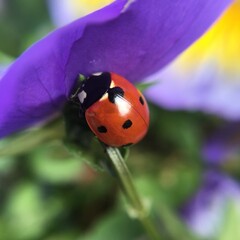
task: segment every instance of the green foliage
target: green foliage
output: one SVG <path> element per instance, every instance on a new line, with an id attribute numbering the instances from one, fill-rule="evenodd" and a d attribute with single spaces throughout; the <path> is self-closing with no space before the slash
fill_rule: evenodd
<path id="1" fill-rule="evenodd" d="M 57 214 L 63 207 L 61 203 L 58 199 L 47 199 L 43 201 L 44 196 L 42 196 L 40 190 L 38 186 L 29 182 L 22 182 L 14 187 L 9 195 L 9 197 L 2 215 L 1 221 L 4 227 L 0 232 L 0 239 L 35 239 L 40 236 L 44 234 L 45 230 L 48 226 L 49 221 L 53 221 Z M 48 209 L 48 211 L 45 210 Z"/>
<path id="2" fill-rule="evenodd" d="M 44 181 L 54 184 L 54 183 L 58 184 L 71 182 L 75 180 L 82 171 L 84 171 L 83 164 L 81 160 L 75 156 L 69 153 L 66 148 L 60 145 L 60 143 L 54 143 L 56 144 L 51 144 L 34 152 L 31 156 L 29 162 L 31 168 L 36 177 Z"/>
<path id="3" fill-rule="evenodd" d="M 239 224 L 238 224 L 240 220 L 240 209 L 238 203 L 233 201 L 229 201 L 223 218 L 220 221 L 224 222 L 221 224 L 225 227 L 220 229 L 220 233 L 218 239 L 221 240 L 227 240 L 234 239 L 237 237 L 235 236 L 240 236 L 240 231 Z"/>
<path id="4" fill-rule="evenodd" d="M 134 221 L 132 220 L 125 214 L 123 209 L 116 208 L 118 209 L 113 209 L 111 213 L 103 217 L 90 232 L 79 239 L 83 240 L 104 240 L 109 239 L 120 240 L 124 239 L 125 240 L 129 240 L 141 238 L 144 234 L 140 225 L 136 220 Z"/>
<path id="5" fill-rule="evenodd" d="M 142 92 L 148 88 L 155 85 L 157 83 L 155 82 L 140 82 L 142 83 L 137 83 L 136 86 L 138 90 Z"/>
<path id="6" fill-rule="evenodd" d="M 8 1 L 4 0 L 4 8 L 3 13 L 0 14 L 0 50 L 6 54 L 10 55 L 15 57 L 19 55 L 26 46 L 27 41 L 29 43 L 31 42 L 27 39 L 30 38 L 37 40 L 33 33 L 35 33 L 47 26 L 50 26 L 45 30 L 49 30 L 51 25 L 50 20 L 48 17 L 48 12 L 46 6 L 42 0 L 37 0 L 33 1 L 29 0 L 14 0 Z M 41 36 L 43 36 L 48 32 L 42 32 Z"/>
<path id="7" fill-rule="evenodd" d="M 0 51 L 0 65 L 2 66 L 6 66 L 12 62 L 13 60 L 14 59 Z"/>

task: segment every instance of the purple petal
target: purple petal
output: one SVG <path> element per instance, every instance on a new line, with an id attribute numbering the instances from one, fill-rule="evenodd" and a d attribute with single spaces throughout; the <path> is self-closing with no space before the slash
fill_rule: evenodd
<path id="1" fill-rule="evenodd" d="M 190 228 L 197 234 L 202 237 L 209 239 L 216 239 L 220 231 L 223 226 L 226 212 L 230 204 L 234 204 L 240 214 L 240 187 L 237 182 L 230 178 L 222 174 L 212 171 L 208 171 L 203 177 L 203 181 L 199 191 L 197 193 L 189 202 L 183 209 L 182 215 L 184 219 Z"/>
<path id="2" fill-rule="evenodd" d="M 218 115 L 227 119 L 234 120 L 240 119 L 240 105 L 235 102 L 239 102 L 240 88 L 240 60 L 239 62 L 240 54 L 239 42 L 240 40 L 240 30 L 239 26 L 240 16 L 240 5 L 238 1 L 233 1 L 231 6 L 208 32 L 203 36 L 177 59 L 165 69 L 154 77 L 161 80 L 158 85 L 154 86 L 147 92 L 147 96 L 155 103 L 166 108 L 177 109 L 199 110 Z"/>
<path id="3" fill-rule="evenodd" d="M 139 81 L 163 67 L 201 35 L 228 5 L 231 0 L 190 0 L 186 1 L 178 0 L 173 1 L 165 0 L 137 0 L 133 1 L 119 0 L 108 6 L 54 32 L 27 50 L 12 66 L 0 82 L 0 137 L 4 136 L 45 119 L 62 108 L 70 93 L 76 78 L 79 73 L 87 75 L 98 71 L 113 71 L 126 77 L 131 81 Z"/>

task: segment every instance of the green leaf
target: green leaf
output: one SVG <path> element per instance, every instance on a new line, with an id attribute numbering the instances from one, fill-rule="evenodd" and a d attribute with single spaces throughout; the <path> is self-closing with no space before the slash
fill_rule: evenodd
<path id="1" fill-rule="evenodd" d="M 176 190 L 167 192 L 164 186 L 161 181 L 161 178 L 157 179 L 156 177 L 148 176 L 145 175 L 135 179 L 135 183 L 142 198 L 149 210 L 156 219 L 156 222 L 159 222 L 159 227 L 162 226 L 162 229 L 158 230 L 161 232 L 167 231 L 172 240 L 173 239 L 183 240 L 188 239 L 197 239 L 188 229 L 175 211 L 172 205 L 175 205 L 175 199 L 173 198 L 177 198 Z M 169 180 L 166 179 L 166 181 L 171 181 L 170 178 L 175 176 L 170 176 Z"/>
<path id="2" fill-rule="evenodd" d="M 42 180 L 52 183 L 63 183 L 76 181 L 76 180 L 83 170 L 82 165 L 83 163 L 80 158 L 75 155 L 71 154 L 60 142 L 56 142 L 53 144 L 51 144 L 34 152 L 31 157 L 29 163 L 32 167 L 32 169 L 36 176 Z"/>
<path id="3" fill-rule="evenodd" d="M 23 240 L 39 239 L 46 230 L 50 222 L 62 211 L 63 207 L 60 201 L 56 199 L 46 199 L 38 186 L 28 182 L 23 182 L 25 183 L 21 183 L 15 187 L 9 196 L 8 200 L 3 213 L 3 220 L 5 228 L 4 234 L 8 238 L 3 238 L 0 231 L 0 239 L 8 239 Z"/>
<path id="4" fill-rule="evenodd" d="M 58 233 L 57 233 L 50 236 L 48 236 L 45 238 L 43 239 L 46 240 L 69 240 L 73 239 L 80 240 L 82 239 L 78 238 L 79 233 L 72 231 L 67 231 L 65 230 L 61 232 L 60 230 Z"/>
<path id="5" fill-rule="evenodd" d="M 152 86 L 156 84 L 158 82 L 156 81 L 152 81 L 150 82 L 144 82 L 138 83 L 136 84 L 136 88 L 141 92 L 142 92 Z"/>
<path id="6" fill-rule="evenodd" d="M 0 157 L 0 173 L 3 174 L 7 174 L 14 168 L 15 164 L 15 162 L 16 162 L 14 158 L 6 157 Z"/>
<path id="7" fill-rule="evenodd" d="M 0 66 L 6 66 L 10 64 L 14 59 L 11 57 L 7 55 L 0 51 Z"/>
<path id="8" fill-rule="evenodd" d="M 57 139 L 62 139 L 65 133 L 63 124 L 61 120 L 59 121 L 55 121 L 41 127 L 32 129 L 25 132 L 20 133 L 13 136 L 0 141 L 0 157 L 6 157 L 18 155 L 23 154 L 35 149 L 39 146 L 50 142 Z"/>
<path id="9" fill-rule="evenodd" d="M 107 216 L 101 219 L 90 232 L 83 237 L 79 238 L 82 240 L 106 240 L 110 239 L 119 240 L 126 240 L 141 239 L 141 236 L 145 235 L 142 231 L 142 227 L 140 225 L 137 221 L 134 221 L 127 216 L 122 209 L 119 209 L 114 211 Z"/>

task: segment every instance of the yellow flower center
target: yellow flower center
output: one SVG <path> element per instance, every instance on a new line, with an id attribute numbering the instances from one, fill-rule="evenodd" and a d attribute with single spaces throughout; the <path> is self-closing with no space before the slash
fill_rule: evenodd
<path id="1" fill-rule="evenodd" d="M 209 31 L 205 34 L 195 43 L 186 51 L 182 54 L 177 62 L 177 68 L 186 70 L 188 73 L 196 70 L 203 63 L 208 63 L 210 67 L 212 64 L 217 65 L 220 71 L 231 75 L 236 73 L 240 74 L 240 0 L 236 0 L 227 10 L 217 22 L 211 27 Z"/>
<path id="2" fill-rule="evenodd" d="M 79 16 L 88 14 L 109 4 L 115 0 L 68 0 L 72 2 L 72 4 L 71 5 L 73 9 L 72 10 Z"/>

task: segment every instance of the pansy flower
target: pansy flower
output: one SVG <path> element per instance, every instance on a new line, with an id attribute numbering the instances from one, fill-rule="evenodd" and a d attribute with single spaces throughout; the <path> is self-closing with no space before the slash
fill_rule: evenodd
<path id="1" fill-rule="evenodd" d="M 238 104 L 240 91 L 240 43 L 240 29 L 239 25 L 240 19 L 240 0 L 235 0 L 228 9 L 216 23 L 211 27 L 212 28 L 170 65 L 154 76 L 156 79 L 161 79 L 157 85 L 153 87 L 147 92 L 147 96 L 154 102 L 169 109 L 177 109 L 200 110 L 210 113 L 216 114 L 227 119 L 235 120 L 240 118 L 240 105 Z"/>
<path id="2" fill-rule="evenodd" d="M 235 239 L 236 236 L 239 236 L 239 228 L 238 224 L 240 217 L 240 188 L 239 184 L 229 177 L 223 174 L 212 170 L 208 170 L 210 171 L 205 172 L 203 176 L 200 188 L 194 196 L 190 199 L 186 205 L 182 210 L 182 216 L 185 221 L 190 228 L 199 236 L 203 237 L 203 239 Z"/>
<path id="3" fill-rule="evenodd" d="M 11 65 L 0 81 L 0 138 L 46 120 L 62 110 L 71 93 L 78 74 L 88 75 L 95 72 L 112 71 L 122 75 L 132 82 L 141 81 L 164 67 L 201 35 L 221 14 L 229 4 L 231 0 L 193 0 L 183 1 L 177 0 L 173 1 L 159 0 L 118 0 L 95 12 L 75 21 L 64 27 L 58 29 L 29 48 Z"/>

